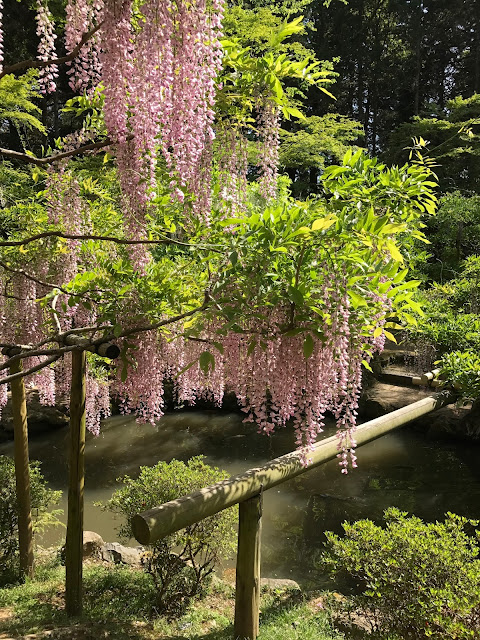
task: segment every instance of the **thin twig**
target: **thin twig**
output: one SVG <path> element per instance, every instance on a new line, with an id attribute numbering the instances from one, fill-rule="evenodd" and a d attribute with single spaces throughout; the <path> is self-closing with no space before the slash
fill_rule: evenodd
<path id="1" fill-rule="evenodd" d="M 14 274 L 20 275 L 29 280 L 46 288 L 55 289 L 66 295 L 84 299 L 91 302 L 95 302 L 96 301 L 87 296 L 83 293 L 69 291 L 61 286 L 57 284 L 43 281 L 28 273 L 22 269 L 17 269 L 8 265 L 2 261 L 0 261 L 0 267 L 11 273 L 16 273 Z"/>
<path id="2" fill-rule="evenodd" d="M 91 342 L 91 346 L 97 346 L 106 342 L 109 342 L 113 340 L 131 336 L 135 334 L 154 330 L 166 325 L 175 323 L 192 316 L 201 311 L 205 310 L 208 306 L 208 299 L 201 306 L 189 311 L 157 322 L 150 325 L 145 325 L 128 329 L 116 336 L 112 334 L 97 339 Z"/>
<path id="3" fill-rule="evenodd" d="M 78 345 L 69 345 L 50 349 L 40 349 L 30 350 L 24 351 L 20 353 L 10 357 L 7 361 L 0 365 L 0 371 L 10 367 L 14 362 L 28 358 L 32 357 L 49 356 L 56 356 L 60 357 L 66 353 L 75 350 L 79 349 Z"/>
<path id="4" fill-rule="evenodd" d="M 10 266 L 1 260 L 0 261 L 0 267 L 11 273 L 14 273 L 34 282 L 42 287 L 46 287 L 48 289 L 57 289 L 68 296 L 74 295 L 78 297 L 85 297 L 80 293 L 73 293 L 62 287 L 57 284 L 53 284 L 52 282 L 46 282 L 37 278 L 30 273 L 28 273 L 23 269 L 16 269 Z M 91 300 L 91 298 L 86 298 L 87 300 Z"/>

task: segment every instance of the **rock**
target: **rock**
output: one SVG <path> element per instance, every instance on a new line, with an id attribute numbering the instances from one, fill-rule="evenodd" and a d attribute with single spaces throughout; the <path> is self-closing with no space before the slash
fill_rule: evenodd
<path id="1" fill-rule="evenodd" d="M 132 566 L 140 566 L 142 563 L 142 559 L 145 554 L 145 549 L 142 547 L 130 547 L 122 545 L 118 543 L 105 543 L 100 549 L 100 554 L 103 560 L 117 564 L 124 564 Z"/>
<path id="2" fill-rule="evenodd" d="M 429 420 L 423 423 L 427 428 L 427 432 L 428 436 L 436 439 L 463 440 L 476 442 L 480 442 L 480 410 L 476 403 L 471 407 L 458 407 L 455 405 L 448 405 L 428 416 Z"/>
<path id="3" fill-rule="evenodd" d="M 270 589 L 296 589 L 300 590 L 299 584 L 293 580 L 289 579 L 262 578 L 260 582 L 261 587 L 266 587 Z"/>
<path id="4" fill-rule="evenodd" d="M 100 535 L 94 532 L 90 531 L 84 531 L 83 536 L 83 558 L 92 557 L 97 557 L 101 555 L 101 547 L 105 545 L 104 541 Z"/>
<path id="5" fill-rule="evenodd" d="M 366 390 L 360 399 L 359 406 L 359 414 L 363 420 L 370 420 L 381 416 L 422 399 L 431 394 L 431 390 L 424 388 L 417 388 L 401 387 L 377 382 L 372 386 Z"/>
<path id="6" fill-rule="evenodd" d="M 38 390 L 34 388 L 26 390 L 27 405 L 28 413 L 28 426 L 29 434 L 33 435 L 54 429 L 63 427 L 68 424 L 68 407 L 66 403 L 61 402 L 54 406 L 45 406 L 41 404 Z M 0 441 L 6 437 L 9 439 L 13 439 L 13 420 L 11 408 L 11 396 L 9 392 L 7 404 L 2 412 L 0 423 L 0 434 L 4 433 L 0 437 Z"/>

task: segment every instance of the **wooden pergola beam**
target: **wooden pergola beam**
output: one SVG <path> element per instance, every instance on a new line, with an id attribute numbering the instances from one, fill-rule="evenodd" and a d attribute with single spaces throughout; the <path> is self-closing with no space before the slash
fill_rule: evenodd
<path id="1" fill-rule="evenodd" d="M 335 435 L 317 443 L 308 454 L 311 464 L 304 466 L 302 451 L 295 451 L 273 460 L 262 467 L 251 469 L 244 473 L 191 494 L 166 503 L 136 515 L 132 520 L 132 527 L 136 540 L 142 544 L 151 544 L 162 538 L 256 495 L 273 487 L 308 471 L 316 466 L 335 458 L 338 453 L 338 441 Z M 357 447 L 376 439 L 398 427 L 402 426 L 447 404 L 452 399 L 452 395 L 447 393 L 429 396 L 419 401 L 363 424 L 358 427 L 355 436 Z"/>

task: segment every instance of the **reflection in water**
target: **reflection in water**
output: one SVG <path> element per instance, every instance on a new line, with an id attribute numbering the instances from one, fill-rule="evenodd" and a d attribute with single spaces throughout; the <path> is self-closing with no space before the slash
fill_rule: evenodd
<path id="1" fill-rule="evenodd" d="M 345 476 L 340 473 L 336 461 L 331 461 L 267 492 L 264 497 L 263 542 L 263 575 L 275 577 L 288 577 L 303 581 L 314 577 L 311 552 L 321 544 L 325 529 L 341 531 L 341 521 L 368 517 L 379 521 L 384 508 L 393 505 L 429 520 L 441 519 L 446 510 L 480 519 L 480 447 L 470 444 L 432 442 L 407 427 L 358 449 L 359 468 Z M 99 437 L 88 436 L 86 451 L 85 529 L 97 531 L 107 541 L 116 539 L 115 522 L 111 514 L 103 512 L 93 503 L 109 499 L 114 489 L 116 478 L 126 474 L 135 476 L 140 466 L 177 458 L 185 461 L 194 455 L 204 454 L 207 462 L 235 474 L 260 465 L 293 449 L 294 441 L 291 431 L 285 428 L 270 438 L 257 434 L 253 425 L 243 423 L 241 415 L 210 411 L 185 411 L 165 415 L 155 427 L 137 424 L 133 418 L 117 417 L 105 421 Z M 64 490 L 61 507 L 66 511 L 68 430 L 62 429 L 31 439 L 31 458 L 41 460 L 44 475 L 52 488 Z M 58 544 L 65 531 L 58 529 L 45 535 L 41 544 L 48 545 Z M 0 446 L 0 454 L 13 455 L 13 445 L 9 443 Z"/>

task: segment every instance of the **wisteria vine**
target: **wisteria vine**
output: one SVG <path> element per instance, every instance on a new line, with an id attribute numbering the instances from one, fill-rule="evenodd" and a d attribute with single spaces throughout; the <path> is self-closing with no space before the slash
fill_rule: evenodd
<path id="1" fill-rule="evenodd" d="M 183 204 L 187 223 L 190 215 L 208 227 L 213 204 L 223 218 L 243 215 L 247 207 L 247 141 L 241 129 L 226 121 L 215 121 L 215 100 L 222 63 L 222 20 L 226 0 L 147 0 L 139 5 L 131 0 L 67 0 L 65 46 L 68 54 L 81 46 L 68 71 L 72 90 L 89 93 L 102 82 L 104 102 L 103 113 L 110 154 L 114 155 L 121 189 L 120 201 L 126 238 L 145 237 L 150 208 L 158 189 L 157 176 L 161 167 L 176 206 Z M 313 335 L 310 325 L 299 323 L 294 334 L 284 329 L 292 323 L 291 305 L 285 304 L 255 310 L 268 316 L 268 326 L 259 326 L 248 312 L 240 330 L 229 331 L 220 310 L 213 303 L 206 323 L 197 336 L 188 333 L 183 322 L 171 323 L 165 331 L 143 330 L 119 344 L 137 355 L 125 378 L 125 362 L 115 369 L 91 367 L 88 377 L 88 429 L 98 434 L 101 418 L 110 414 L 110 396 L 114 396 L 124 412 L 135 412 L 140 420 L 154 423 L 165 411 L 164 387 L 167 380 L 173 385 L 176 402 L 184 406 L 205 398 L 220 406 L 227 391 L 235 394 L 248 419 L 267 435 L 291 422 L 295 430 L 297 445 L 308 450 L 322 430 L 328 412 L 337 420 L 340 466 L 345 473 L 349 464 L 356 466 L 354 433 L 361 385 L 361 362 L 383 348 L 382 329 L 391 306 L 387 293 L 370 293 L 368 323 L 363 312 L 351 307 L 345 271 L 326 263 L 321 249 L 316 249 L 315 267 L 324 277 L 316 302 L 323 312 L 318 334 Z M 62 244 L 63 239 L 57 238 L 56 252 L 47 241 L 39 251 L 27 251 L 23 271 L 5 266 L 0 279 L 0 334 L 5 344 L 40 344 L 54 334 L 97 324 L 102 316 L 88 298 L 69 296 L 67 286 L 96 259 L 78 239 Z M 73 235 L 89 234 L 92 230 L 81 187 L 64 156 L 48 167 L 45 193 L 48 227 L 66 229 Z M 254 95 L 260 148 L 260 192 L 267 201 L 276 199 L 280 110 L 271 95 Z M 37 386 L 42 403 L 52 404 L 67 393 L 71 370 L 70 354 L 62 353 L 62 358 L 29 376 L 29 384 Z M 55 30 L 52 16 L 43 0 L 37 4 L 37 33 L 40 37 L 39 60 L 46 62 L 55 58 Z M 136 274 L 147 275 L 152 258 L 146 246 L 139 243 L 125 248 Z M 118 309 L 117 324 L 134 330 L 141 311 L 134 294 L 128 307 Z M 57 66 L 48 64 L 40 69 L 39 84 L 44 94 L 55 91 Z M 64 141 L 64 149 L 75 148 L 93 139 L 94 133 L 84 129 Z M 23 361 L 26 369 L 41 365 L 45 356 L 35 355 Z M 218 180 L 218 202 L 212 200 L 212 178 Z M 6 404 L 6 385 L 0 385 L 0 408 Z M 0 65 L 4 58 L 0 36 Z M 305 356 L 305 340 L 309 340 L 310 348 Z"/>

